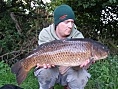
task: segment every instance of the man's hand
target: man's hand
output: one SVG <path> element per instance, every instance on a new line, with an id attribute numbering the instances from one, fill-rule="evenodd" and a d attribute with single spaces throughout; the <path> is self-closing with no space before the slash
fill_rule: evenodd
<path id="1" fill-rule="evenodd" d="M 50 68 L 55 67 L 55 65 L 45 64 L 44 63 L 42 67 L 38 62 L 36 68 L 43 68 L 41 67 L 46 68 Z"/>
<path id="2" fill-rule="evenodd" d="M 85 62 L 80 65 L 80 68 L 85 67 L 87 70 L 91 64 L 96 62 L 93 60 L 88 59 L 88 60 L 85 61 Z"/>
<path id="3" fill-rule="evenodd" d="M 87 60 L 83 63 L 80 65 L 80 68 L 87 66 L 87 64 L 91 61 L 89 59 Z"/>

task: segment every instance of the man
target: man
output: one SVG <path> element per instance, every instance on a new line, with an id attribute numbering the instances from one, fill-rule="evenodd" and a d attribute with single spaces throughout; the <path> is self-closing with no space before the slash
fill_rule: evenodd
<path id="1" fill-rule="evenodd" d="M 37 76 L 40 88 L 41 89 L 53 89 L 53 88 L 56 82 L 62 85 L 63 86 L 68 86 L 64 89 L 84 89 L 85 86 L 87 82 L 90 75 L 84 68 L 89 62 L 89 60 L 86 61 L 86 62 L 80 65 L 80 67 L 76 68 L 67 67 L 63 66 L 58 67 L 54 65 L 46 64 L 45 63 L 42 69 L 38 63 L 37 66 L 35 73 L 34 71 L 35 76 Z M 83 37 L 82 33 L 78 31 L 74 23 L 75 17 L 74 13 L 71 7 L 67 5 L 60 5 L 62 6 L 58 6 L 54 11 L 54 24 L 53 24 L 46 28 L 42 29 L 42 30 L 39 35 L 39 37 L 38 44 L 40 45 L 46 42 L 52 41 L 55 40 L 63 39 L 68 38 L 83 38 Z"/>

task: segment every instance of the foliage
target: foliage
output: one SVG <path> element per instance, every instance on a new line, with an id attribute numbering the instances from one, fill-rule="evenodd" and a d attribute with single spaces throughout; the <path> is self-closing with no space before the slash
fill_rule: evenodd
<path id="1" fill-rule="evenodd" d="M 0 76 L 1 74 L 0 79 L 0 86 L 5 85 L 3 84 L 15 83 L 15 81 L 14 83 L 15 79 L 13 75 L 12 73 L 11 75 L 10 68 L 7 63 L 6 65 L 2 60 L 0 63 Z"/>
<path id="2" fill-rule="evenodd" d="M 90 78 L 88 83 L 85 89 L 117 89 L 118 87 L 118 70 L 117 72 L 118 68 L 118 57 L 117 55 L 115 56 L 111 56 L 108 58 L 106 59 L 108 60 L 103 60 L 99 61 L 92 65 L 88 71 L 90 72 L 91 76 L 91 78 Z M 9 64 L 5 64 L 2 60 L 2 62 L 0 62 L 0 86 L 3 86 L 5 84 L 15 84 L 15 85 L 17 84 L 14 75 L 11 73 L 10 68 L 8 65 Z M 28 74 L 28 75 L 27 79 L 22 83 L 24 84 L 21 84 L 21 88 L 22 87 L 25 89 L 38 89 L 38 83 L 36 77 L 34 77 L 33 70 Z M 55 85 L 55 89 L 63 89 L 63 87 L 59 85 Z"/>
<path id="3" fill-rule="evenodd" d="M 28 20 L 23 17 L 23 18 L 19 20 L 23 20 L 24 23 L 20 22 L 20 24 L 22 27 L 21 31 L 20 29 L 16 29 L 15 26 L 14 22 L 13 21 L 10 17 L 11 16 L 7 14 L 10 12 L 6 12 L 5 14 L 4 12 L 4 16 L 0 21 L 1 21 L 0 24 L 1 29 L 0 27 L 1 36 L 0 39 L 1 37 L 0 44 L 0 55 L 3 55 L 1 56 L 0 56 L 3 61 L 4 59 L 7 63 L 12 64 L 13 61 L 14 63 L 14 60 L 22 59 L 23 56 L 24 58 L 24 53 L 28 53 L 35 45 L 33 44 L 36 44 L 37 35 L 34 34 L 38 31 L 33 29 L 35 28 L 30 28 L 31 23 L 29 22 L 30 23 L 26 23 L 27 21 Z"/>
<path id="4" fill-rule="evenodd" d="M 117 61 L 118 57 L 117 55 L 112 57 L 111 56 L 106 60 L 102 60 L 93 65 L 92 66 L 89 70 L 89 71 L 91 74 L 91 78 L 87 86 L 87 89 L 97 89 L 95 88 L 100 89 L 117 89 L 118 87 L 118 83 L 117 85 L 118 79 L 117 80 L 118 74 L 118 70 L 117 72 L 118 68 L 118 59 Z"/>
<path id="5" fill-rule="evenodd" d="M 2 61 L 0 63 L 0 76 L 1 74 L 0 79 L 0 86 L 2 86 L 6 84 L 13 84 L 17 85 L 15 77 L 15 75 L 11 73 L 10 67 L 7 65 L 9 64 L 7 64 Z M 28 75 L 28 77 L 20 87 L 23 87 L 25 89 L 38 89 L 38 83 L 36 79 L 33 74 L 33 71 L 31 71 Z"/>

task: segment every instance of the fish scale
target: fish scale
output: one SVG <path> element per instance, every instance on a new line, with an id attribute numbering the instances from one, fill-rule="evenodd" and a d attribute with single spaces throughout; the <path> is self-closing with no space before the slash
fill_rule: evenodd
<path id="1" fill-rule="evenodd" d="M 74 38 L 72 39 L 54 40 L 55 41 L 48 42 L 41 45 L 30 54 L 30 55 L 14 64 L 11 69 L 12 71 L 12 73 L 16 74 L 16 79 L 18 84 L 21 84 L 25 79 L 28 73 L 31 69 L 37 65 L 37 63 L 38 63 L 43 66 L 43 64 L 50 64 L 62 66 L 71 66 L 69 67 L 78 66 L 80 65 L 89 59 L 94 58 L 94 60 L 98 60 L 106 58 L 108 55 L 109 51 L 107 47 L 101 43 L 93 40 L 92 39 L 82 38 Z"/>
<path id="2" fill-rule="evenodd" d="M 75 57 L 79 57 L 77 56 L 78 54 L 76 54 L 77 53 L 77 50 L 76 50 L 77 48 L 75 48 L 76 47 L 76 45 L 74 45 L 75 47 L 73 47 L 73 49 L 72 48 L 70 48 L 70 44 L 68 46 L 63 46 L 63 48 L 62 49 L 59 49 L 54 51 L 54 50 L 52 52 L 50 51 L 50 52 L 46 52 L 43 54 L 42 55 L 52 55 L 50 57 L 44 57 L 44 58 L 42 58 L 43 60 L 45 58 L 53 59 L 51 60 L 53 64 L 56 64 L 58 60 L 58 65 L 62 65 L 62 64 L 59 64 L 59 62 L 62 62 L 63 61 L 63 59 L 67 59 L 68 60 Z M 79 65 L 79 64 L 76 64 L 77 61 L 75 61 L 75 66 Z M 56 58 L 57 60 L 54 63 L 53 60 Z M 59 60 L 61 57 L 60 56 L 62 56 L 62 59 L 61 60 Z M 68 65 L 65 66 L 69 66 L 70 64 L 68 63 Z M 79 47 L 81 49 L 82 47 L 81 46 Z M 73 57 L 71 57 L 71 54 Z M 67 58 L 64 58 L 64 56 Z M 50 64 L 51 62 L 48 62 Z M 82 50 L 80 50 L 82 52 Z M 70 54 L 69 52 L 71 52 Z M 60 53 L 62 53 L 61 55 Z M 68 52 L 68 53 L 65 53 Z M 51 58 L 51 57 L 53 57 Z M 58 59 L 58 58 L 60 58 Z M 47 60 L 45 59 L 45 60 Z M 73 43 L 73 42 L 72 43 Z M 72 44 L 71 45 L 72 45 Z M 76 51 L 75 50 L 76 50 Z M 84 50 L 85 51 L 85 50 Z M 86 50 L 87 51 L 87 50 Z M 62 52 L 61 52 L 62 51 Z M 72 51 L 72 52 L 71 51 Z M 82 56 L 82 55 L 81 55 Z M 40 58 L 41 58 L 41 57 Z M 77 58 L 76 58 L 77 59 Z M 86 58 L 87 59 L 87 58 Z M 65 62 L 65 61 L 64 61 Z M 64 63 L 63 63 L 64 64 Z M 74 66 L 74 65 L 73 66 Z"/>

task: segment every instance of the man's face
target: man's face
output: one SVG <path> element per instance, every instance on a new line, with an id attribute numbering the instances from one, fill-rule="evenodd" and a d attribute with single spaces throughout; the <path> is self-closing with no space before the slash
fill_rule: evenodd
<path id="1" fill-rule="evenodd" d="M 74 20 L 73 19 L 69 19 L 67 20 L 66 20 L 62 22 L 61 22 L 57 25 L 56 32 L 57 36 L 60 38 L 65 38 L 70 35 L 74 24 Z"/>

